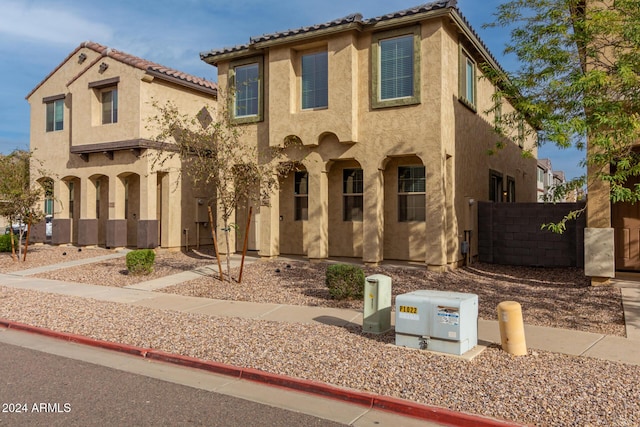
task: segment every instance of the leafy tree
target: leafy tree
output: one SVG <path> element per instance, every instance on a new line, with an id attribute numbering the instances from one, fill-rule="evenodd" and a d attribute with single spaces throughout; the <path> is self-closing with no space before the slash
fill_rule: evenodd
<path id="1" fill-rule="evenodd" d="M 292 166 L 285 156 L 285 148 L 276 148 L 261 150 L 254 144 L 248 144 L 242 140 L 244 128 L 233 122 L 226 107 L 227 103 L 220 100 L 217 106 L 205 105 L 197 114 L 192 116 L 181 113 L 175 104 L 171 102 L 163 104 L 153 101 L 157 114 L 150 119 L 148 128 L 160 130 L 155 139 L 162 147 L 157 151 L 154 160 L 154 168 L 163 168 L 169 160 L 178 156 L 184 165 L 179 172 L 188 176 L 195 184 L 215 191 L 215 202 L 221 217 L 226 246 L 227 277 L 230 281 L 230 232 L 237 226 L 231 220 L 241 202 L 250 201 L 258 201 L 263 204 L 267 204 L 271 194 L 278 188 L 278 177 L 286 173 Z M 284 144 L 290 146 L 295 143 Z"/>
<path id="2" fill-rule="evenodd" d="M 32 157 L 32 152 L 16 150 L 8 155 L 0 155 L 0 215 L 7 217 L 11 223 L 26 224 L 30 230 L 31 224 L 41 220 L 44 216 L 43 212 L 35 208 L 42 195 L 42 190 L 37 186 L 32 186 L 30 180 L 31 164 L 36 165 L 36 161 Z M 18 243 L 18 259 L 26 260 L 26 249 L 22 258 L 22 246 Z M 19 226 L 19 243 L 27 232 L 24 227 Z"/>
<path id="3" fill-rule="evenodd" d="M 555 189 L 557 198 L 586 184 L 588 189 L 604 184 L 609 186 L 611 202 L 625 201 L 635 202 L 640 200 L 640 185 L 628 189 L 625 184 L 629 178 L 640 175 L 640 155 L 632 149 L 640 138 L 640 0 L 609 0 L 599 1 L 573 0 L 511 0 L 499 6 L 495 15 L 495 22 L 486 26 L 510 28 L 510 40 L 506 45 L 505 54 L 515 54 L 521 66 L 514 72 L 494 72 L 485 70 L 501 87 L 496 99 L 507 96 L 518 110 L 539 128 L 539 142 L 553 143 L 562 148 L 589 149 L 582 165 L 587 166 L 588 174 Z M 568 217 L 558 224 L 546 224 L 547 228 L 561 233 Z M 516 121 L 518 112 L 502 119 Z M 580 213 L 572 212 L 571 219 Z"/>

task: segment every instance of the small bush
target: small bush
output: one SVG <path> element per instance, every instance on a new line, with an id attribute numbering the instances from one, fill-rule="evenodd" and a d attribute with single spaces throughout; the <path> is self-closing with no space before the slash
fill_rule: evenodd
<path id="1" fill-rule="evenodd" d="M 11 234 L 4 234 L 0 235 L 0 252 L 11 252 L 11 239 L 13 236 L 15 248 L 17 249 L 18 242 L 16 237 Z"/>
<path id="2" fill-rule="evenodd" d="M 131 274 L 138 275 L 144 275 L 149 274 L 153 271 L 153 267 L 155 259 L 155 252 L 151 249 L 142 249 L 138 250 L 134 250 L 126 254 L 126 265 L 127 269 Z"/>
<path id="3" fill-rule="evenodd" d="M 364 292 L 364 285 L 365 277 L 363 269 L 355 265 L 337 264 L 327 267 L 326 278 L 326 284 L 329 290 L 331 297 L 338 300 L 363 298 Z"/>

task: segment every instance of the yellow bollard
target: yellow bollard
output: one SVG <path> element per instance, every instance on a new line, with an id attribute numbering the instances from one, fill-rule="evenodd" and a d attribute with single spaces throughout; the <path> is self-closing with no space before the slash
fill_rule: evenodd
<path id="1" fill-rule="evenodd" d="M 527 351 L 521 305 L 517 302 L 513 301 L 504 301 L 499 303 L 497 308 L 502 347 L 503 350 L 512 355 L 519 356 L 527 354 Z"/>

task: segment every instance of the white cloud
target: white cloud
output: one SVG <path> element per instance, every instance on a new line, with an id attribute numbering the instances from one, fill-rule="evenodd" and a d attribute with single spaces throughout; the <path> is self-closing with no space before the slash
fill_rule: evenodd
<path id="1" fill-rule="evenodd" d="M 70 44 L 74 45 L 84 40 L 111 40 L 113 32 L 108 26 L 91 21 L 71 12 L 67 5 L 64 10 L 60 7 L 56 7 L 56 3 L 49 3 L 43 4 L 10 0 L 4 0 L 0 9 L 0 33 L 4 37 L 25 39 L 29 40 L 59 44 Z"/>

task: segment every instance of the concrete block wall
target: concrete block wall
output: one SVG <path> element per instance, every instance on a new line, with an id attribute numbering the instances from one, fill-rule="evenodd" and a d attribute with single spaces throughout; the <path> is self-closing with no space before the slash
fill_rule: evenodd
<path id="1" fill-rule="evenodd" d="M 584 203 L 561 203 L 557 204 L 535 203 L 506 203 L 478 202 L 478 261 L 483 262 L 509 265 L 555 267 L 584 267 L 584 229 L 586 225 L 586 214 L 582 214 L 577 220 L 567 222 L 567 229 L 562 235 L 541 229 L 541 224 L 560 221 L 568 212 L 584 208 Z"/>

